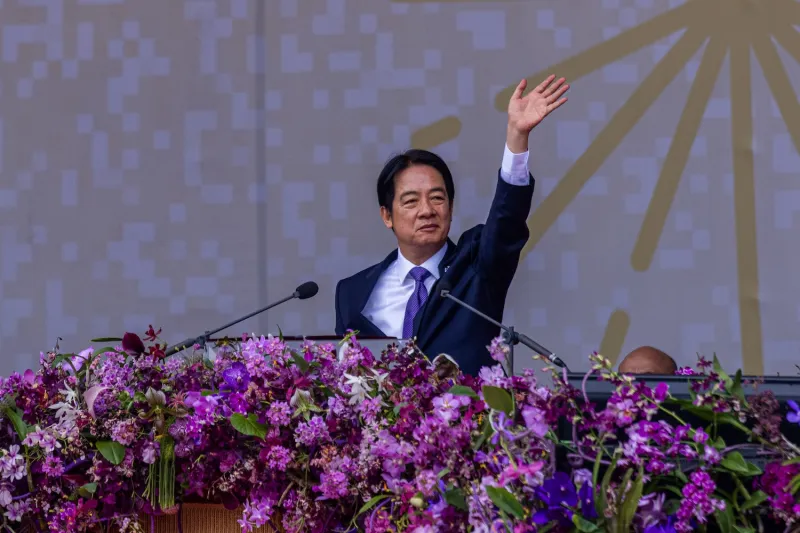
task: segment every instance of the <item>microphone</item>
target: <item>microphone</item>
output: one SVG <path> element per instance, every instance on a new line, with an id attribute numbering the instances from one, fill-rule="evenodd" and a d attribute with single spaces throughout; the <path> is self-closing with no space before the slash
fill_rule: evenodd
<path id="1" fill-rule="evenodd" d="M 529 337 L 523 334 L 516 332 L 513 327 L 506 326 L 490 317 L 482 312 L 450 294 L 451 290 L 451 286 L 446 282 L 441 279 L 438 286 L 441 298 L 446 298 L 465 308 L 489 322 L 499 327 L 504 333 L 505 340 L 511 345 L 510 364 L 510 373 L 513 377 L 514 364 L 513 353 L 513 345 L 520 343 L 542 356 L 558 367 L 568 369 L 567 365 L 557 356 L 552 352 L 545 348 Z"/>
<path id="2" fill-rule="evenodd" d="M 309 281 L 304 283 L 297 287 L 293 295 L 295 297 L 301 300 L 307 299 L 313 297 L 318 293 L 319 288 L 316 282 Z"/>
<path id="3" fill-rule="evenodd" d="M 196 344 L 204 345 L 210 336 L 216 333 L 279 305 L 293 299 L 305 300 L 314 296 L 319 292 L 319 285 L 311 280 L 298 286 L 291 295 L 268 305 L 260 309 L 211 331 L 206 331 L 204 334 L 197 337 L 189 338 L 167 349 L 164 355 L 169 356 L 181 351 Z"/>

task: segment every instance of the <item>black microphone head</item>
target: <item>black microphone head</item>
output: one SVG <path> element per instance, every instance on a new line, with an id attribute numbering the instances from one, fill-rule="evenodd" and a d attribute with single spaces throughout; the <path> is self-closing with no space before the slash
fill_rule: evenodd
<path id="1" fill-rule="evenodd" d="M 308 281 L 300 285 L 296 289 L 295 294 L 297 298 L 302 300 L 310 298 L 314 296 L 318 293 L 319 287 L 316 283 L 312 281 Z"/>

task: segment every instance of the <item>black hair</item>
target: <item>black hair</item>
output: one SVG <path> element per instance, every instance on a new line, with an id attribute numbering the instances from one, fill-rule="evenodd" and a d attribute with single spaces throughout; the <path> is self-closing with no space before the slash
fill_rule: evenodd
<path id="1" fill-rule="evenodd" d="M 411 149 L 403 153 L 392 157 L 384 166 L 378 178 L 377 185 L 377 193 L 379 205 L 391 212 L 395 193 L 395 177 L 408 168 L 415 165 L 426 165 L 436 170 L 442 175 L 451 208 L 454 198 L 454 184 L 452 175 L 447 165 L 441 157 L 429 151 L 420 149 Z"/>

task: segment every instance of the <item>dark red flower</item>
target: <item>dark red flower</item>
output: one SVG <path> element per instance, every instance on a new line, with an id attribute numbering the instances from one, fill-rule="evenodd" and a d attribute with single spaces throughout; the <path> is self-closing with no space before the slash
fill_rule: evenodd
<path id="1" fill-rule="evenodd" d="M 145 334 L 145 338 L 148 342 L 152 342 L 156 341 L 158 336 L 161 334 L 162 330 L 160 327 L 156 332 L 151 324 L 149 327 Z"/>
<path id="2" fill-rule="evenodd" d="M 134 333 L 126 332 L 122 340 L 122 346 L 124 351 L 131 355 L 142 355 L 145 351 L 145 346 L 143 342 L 139 336 Z"/>

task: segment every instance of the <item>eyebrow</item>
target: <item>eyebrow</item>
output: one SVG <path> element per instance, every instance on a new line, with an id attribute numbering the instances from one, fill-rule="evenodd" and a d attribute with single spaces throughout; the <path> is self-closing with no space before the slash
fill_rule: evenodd
<path id="1" fill-rule="evenodd" d="M 403 192 L 400 196 L 401 198 L 407 196 L 415 195 L 419 195 L 421 191 L 414 190 L 410 190 L 412 191 L 407 191 Z M 428 193 L 439 192 L 446 192 L 446 188 L 439 186 L 432 188 L 428 191 Z"/>

